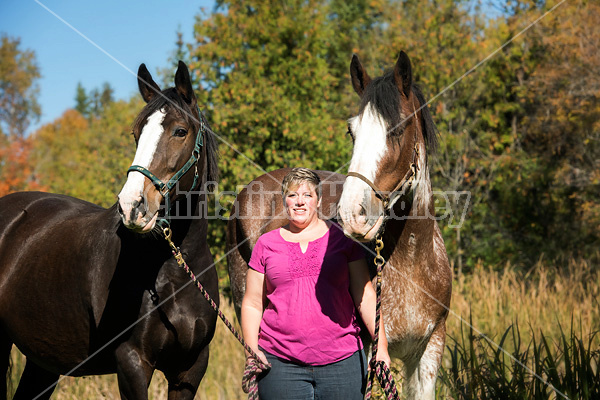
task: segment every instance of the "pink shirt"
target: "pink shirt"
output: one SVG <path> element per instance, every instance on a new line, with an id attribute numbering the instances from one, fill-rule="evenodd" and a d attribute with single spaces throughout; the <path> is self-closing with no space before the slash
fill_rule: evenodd
<path id="1" fill-rule="evenodd" d="M 301 364 L 322 365 L 342 360 L 362 348 L 354 303 L 349 291 L 349 274 L 348 263 L 363 258 L 364 254 L 360 245 L 344 235 L 339 225 L 333 224 L 325 235 L 309 243 L 305 253 L 301 251 L 300 244 L 284 240 L 279 229 L 266 233 L 259 238 L 253 250 L 249 266 L 256 271 L 265 274 L 267 305 L 262 318 L 258 344 L 266 351 L 280 358 Z"/>

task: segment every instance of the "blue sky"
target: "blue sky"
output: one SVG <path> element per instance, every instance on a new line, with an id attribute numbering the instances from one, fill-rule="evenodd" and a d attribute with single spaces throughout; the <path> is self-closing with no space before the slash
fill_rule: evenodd
<path id="1" fill-rule="evenodd" d="M 40 122 L 30 128 L 29 132 L 59 117 L 66 109 L 74 107 L 77 82 L 81 82 L 87 91 L 100 87 L 106 81 L 114 88 L 116 99 L 127 99 L 137 92 L 137 82 L 135 74 L 140 64 L 144 62 L 152 74 L 168 65 L 168 60 L 175 50 L 176 32 L 180 26 L 186 44 L 192 40 L 193 24 L 202 7 L 208 12 L 213 11 L 214 0 L 183 0 L 171 1 L 149 0 L 104 0 L 100 1 L 74 0 L 0 0 L 0 33 L 21 39 L 20 49 L 34 50 L 41 72 L 39 101 L 43 113 Z"/>

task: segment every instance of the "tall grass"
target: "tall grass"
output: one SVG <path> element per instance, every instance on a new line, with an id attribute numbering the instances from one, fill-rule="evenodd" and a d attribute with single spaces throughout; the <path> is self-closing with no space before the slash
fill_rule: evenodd
<path id="1" fill-rule="evenodd" d="M 511 398 L 562 399 L 545 381 L 571 399 L 600 398 L 597 394 L 600 335 L 592 333 L 600 330 L 600 274 L 595 266 L 585 261 L 572 261 L 566 270 L 561 271 L 540 262 L 528 273 L 521 273 L 509 265 L 500 273 L 480 265 L 469 276 L 463 276 L 454 282 L 451 312 L 447 321 L 448 340 L 437 390 L 439 399 Z M 246 399 L 240 386 L 244 363 L 243 348 L 219 320 L 212 344 L 208 370 L 199 388 L 197 399 Z M 82 398 L 119 399 L 115 375 L 87 378 L 66 378 L 60 382 L 53 399 L 78 399 Z M 157 372 L 150 387 L 150 399 L 166 399 L 167 385 L 163 375 Z M 12 381 L 15 388 L 23 363 L 15 349 Z M 229 301 L 222 299 L 221 304 L 226 315 L 233 319 L 235 314 Z M 392 367 L 398 385 L 402 386 L 401 365 L 395 362 Z M 374 398 L 383 398 L 379 392 Z M 532 371 L 543 379 L 536 378 Z"/>
<path id="2" fill-rule="evenodd" d="M 559 326 L 569 326 L 572 318 L 581 325 L 582 332 L 590 332 L 600 329 L 600 275 L 597 265 L 591 265 L 585 260 L 571 260 L 565 270 L 545 265 L 540 261 L 527 273 L 520 272 L 509 265 L 500 272 L 478 265 L 471 275 L 464 275 L 454 282 L 450 315 L 447 321 L 447 333 L 456 336 L 461 330 L 461 324 L 471 318 L 475 330 L 492 336 L 503 334 L 508 327 L 515 323 L 531 328 L 521 332 L 525 341 L 529 338 L 531 332 L 543 331 L 546 336 L 557 340 L 561 335 Z"/>
<path id="3" fill-rule="evenodd" d="M 533 270 L 525 274 L 508 266 L 500 273 L 479 266 L 471 276 L 463 277 L 455 284 L 451 309 L 456 318 L 449 317 L 447 326 L 449 332 L 438 391 L 438 398 L 469 399 L 552 399 L 556 398 L 583 399 L 600 398 L 600 376 L 598 370 L 600 359 L 600 308 L 598 302 L 600 291 L 600 275 L 597 269 L 587 262 L 571 260 L 567 269 L 563 271 L 538 263 Z M 564 327 L 570 327 L 565 333 Z"/>
<path id="4" fill-rule="evenodd" d="M 440 369 L 442 387 L 438 395 L 459 399 L 550 399 L 561 398 L 575 400 L 600 398 L 600 372 L 598 368 L 600 361 L 600 353 L 594 344 L 598 331 L 589 335 L 584 339 L 572 328 L 566 333 L 561 331 L 560 341 L 552 343 L 543 333 L 533 334 L 530 343 L 522 343 L 520 329 L 516 324 L 508 328 L 497 343 L 493 343 L 486 338 L 475 333 L 470 326 L 461 331 L 459 338 L 451 338 L 449 348 L 450 367 Z M 513 348 L 510 353 L 505 348 Z"/>

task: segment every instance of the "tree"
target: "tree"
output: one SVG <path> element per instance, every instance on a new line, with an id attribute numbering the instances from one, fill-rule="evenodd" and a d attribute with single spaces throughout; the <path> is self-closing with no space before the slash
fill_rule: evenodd
<path id="1" fill-rule="evenodd" d="M 595 253 L 600 239 L 600 206 L 598 200 L 600 195 L 600 56 L 597 51 L 600 41 L 600 27 L 596 21 L 600 8 L 597 2 L 579 0 L 562 5 L 559 13 L 549 16 L 548 20 L 536 27 L 534 34 L 543 45 L 544 55 L 539 66 L 531 75 L 527 83 L 527 95 L 524 100 L 527 108 L 527 116 L 523 119 L 522 145 L 529 158 L 537 161 L 527 180 L 525 202 L 530 205 L 530 213 L 537 217 L 535 222 L 539 227 L 542 249 L 548 254 L 555 257 L 566 249 L 572 254 L 579 257 L 589 257 Z"/>
<path id="2" fill-rule="evenodd" d="M 0 197 L 14 192 L 26 190 L 46 190 L 46 187 L 39 182 L 39 178 L 34 170 L 34 165 L 30 160 L 33 142 L 31 137 L 20 137 L 8 138 L 4 136 L 0 136 Z"/>
<path id="3" fill-rule="evenodd" d="M 481 45 L 488 53 L 507 44 L 475 73 L 478 83 L 474 86 L 469 99 L 472 121 L 469 127 L 470 136 L 461 159 L 457 158 L 456 166 L 465 159 L 462 187 L 471 192 L 473 201 L 462 238 L 470 267 L 480 259 L 487 263 L 502 267 L 507 261 L 529 269 L 542 255 L 561 265 L 569 256 L 592 258 L 600 236 L 600 208 L 598 204 L 598 117 L 598 75 L 600 63 L 594 48 L 599 43 L 600 33 L 593 19 L 598 11 L 594 3 L 583 1 L 563 4 L 556 12 L 543 19 L 518 39 L 508 43 L 517 33 L 527 27 L 553 5 L 525 0 L 511 3 L 510 13 L 488 24 Z M 452 146 L 448 152 L 459 150 Z"/>
<path id="4" fill-rule="evenodd" d="M 104 206 L 109 206 L 115 202 L 117 194 L 126 180 L 126 172 L 135 152 L 135 144 L 130 132 L 132 122 L 143 107 L 142 101 L 137 96 L 128 102 L 120 101 L 109 103 L 97 118 L 87 119 L 75 110 L 67 110 L 61 117 L 39 129 L 35 134 L 33 157 L 40 182 L 48 187 L 50 191 L 74 196 Z"/>
<path id="5" fill-rule="evenodd" d="M 76 94 L 75 98 L 76 104 L 75 108 L 81 115 L 85 116 L 89 116 L 90 110 L 90 104 L 91 102 L 81 82 L 78 82 L 76 90 Z"/>
<path id="6" fill-rule="evenodd" d="M 41 77 L 35 58 L 35 54 L 32 50 L 20 50 L 20 39 L 2 35 L 0 49 L 0 129 L 12 137 L 23 137 L 31 122 L 38 120 L 41 114 L 41 110 L 36 98 L 39 92 L 39 88 L 36 81 Z"/>
<path id="7" fill-rule="evenodd" d="M 89 96 L 88 95 L 90 105 L 88 114 L 83 114 L 90 118 L 94 117 L 96 118 L 100 117 L 103 113 L 114 101 L 114 90 L 108 82 L 104 82 L 101 89 L 96 88 L 91 90 Z"/>

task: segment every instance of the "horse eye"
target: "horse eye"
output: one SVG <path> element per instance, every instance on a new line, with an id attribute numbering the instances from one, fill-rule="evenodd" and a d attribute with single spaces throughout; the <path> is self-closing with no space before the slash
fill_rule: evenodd
<path id="1" fill-rule="evenodd" d="M 185 137 L 187 133 L 187 130 L 182 128 L 177 128 L 174 133 L 173 136 L 180 137 Z"/>

